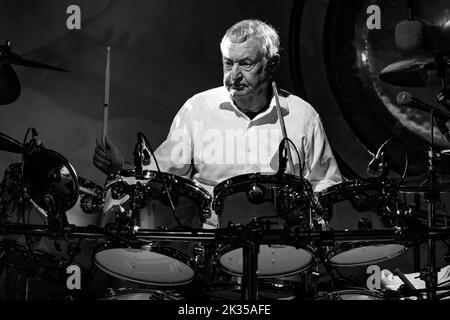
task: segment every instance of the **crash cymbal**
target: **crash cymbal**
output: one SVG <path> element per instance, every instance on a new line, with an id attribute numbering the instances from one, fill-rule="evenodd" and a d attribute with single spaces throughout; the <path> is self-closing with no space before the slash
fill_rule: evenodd
<path id="1" fill-rule="evenodd" d="M 11 66 L 7 64 L 0 61 L 0 105 L 9 104 L 17 100 L 20 94 L 21 90 L 20 83 L 18 78 L 15 72 Z"/>
<path id="2" fill-rule="evenodd" d="M 392 85 L 408 87 L 438 87 L 442 85 L 441 79 L 439 77 L 437 71 L 435 57 L 430 55 L 424 55 L 403 60 L 390 64 L 381 71 L 379 76 L 381 80 Z M 449 62 L 447 57 L 445 64 L 449 67 Z M 446 71 L 446 77 L 449 78 L 449 72 Z"/>
<path id="3" fill-rule="evenodd" d="M 7 40 L 5 45 L 0 45 L 0 61 L 9 64 L 24 66 L 36 68 L 45 69 L 63 72 L 67 72 L 68 70 L 57 67 L 47 64 L 22 58 L 22 57 L 15 53 L 11 51 L 12 48 L 11 41 Z"/>
<path id="4" fill-rule="evenodd" d="M 16 140 L 0 132 L 0 150 L 3 150 L 9 152 L 18 153 L 22 153 L 22 144 Z"/>
<path id="5" fill-rule="evenodd" d="M 408 193 L 430 193 L 434 191 L 442 193 L 450 193 L 450 177 L 444 176 L 437 176 L 436 186 L 432 187 L 431 182 L 425 174 L 420 176 L 410 177 L 405 178 L 401 185 L 399 189 L 401 192 Z"/>

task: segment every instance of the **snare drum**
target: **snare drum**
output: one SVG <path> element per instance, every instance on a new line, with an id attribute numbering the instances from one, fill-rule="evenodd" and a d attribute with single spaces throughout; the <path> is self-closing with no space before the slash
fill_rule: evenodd
<path id="1" fill-rule="evenodd" d="M 396 184 L 388 180 L 382 180 L 378 178 L 371 178 L 344 182 L 330 187 L 319 193 L 318 198 L 319 205 L 323 210 L 323 218 L 329 221 L 330 228 L 341 230 L 368 230 L 393 229 L 396 223 L 394 208 L 397 197 L 397 191 Z M 347 267 L 367 265 L 377 263 L 397 257 L 407 252 L 407 247 L 399 243 L 387 242 L 376 242 L 354 241 L 338 243 L 328 254 L 327 260 L 332 266 Z M 339 215 L 332 213 L 339 211 Z"/>
<path id="2" fill-rule="evenodd" d="M 155 171 L 145 171 L 141 177 L 136 177 L 134 170 L 122 171 L 119 175 L 111 176 L 107 179 L 104 212 L 101 224 L 103 228 L 111 223 L 120 224 L 117 218 L 117 210 L 113 209 L 119 205 L 122 211 L 132 213 L 132 226 L 147 229 L 172 230 L 178 226 L 170 205 L 164 185 L 164 181 L 171 195 L 176 212 L 183 226 L 199 229 L 210 215 L 210 209 L 211 195 L 205 190 L 194 182 L 168 173 L 159 173 Z M 193 280 L 196 270 L 196 254 L 195 250 L 198 243 L 191 242 L 157 241 L 146 243 L 141 242 L 137 245 L 132 245 L 110 241 L 96 250 L 95 263 L 105 272 L 117 278 L 141 284 L 163 286 L 171 286 L 187 284 Z"/>
<path id="3" fill-rule="evenodd" d="M 294 221 L 297 226 L 308 228 L 311 222 L 309 213 L 312 190 L 309 182 L 293 175 L 285 174 L 281 182 L 276 175 L 266 175 L 258 173 L 253 173 L 234 177 L 218 184 L 214 189 L 214 197 L 213 208 L 219 217 L 219 227 L 223 228 L 230 225 L 247 224 L 256 219 L 263 222 L 270 221 L 272 229 L 282 229 Z M 267 278 L 291 275 L 301 272 L 309 268 L 313 263 L 313 249 L 306 244 L 299 248 L 281 244 L 260 245 L 258 259 L 258 277 Z M 234 276 L 243 276 L 243 257 L 242 248 L 231 245 L 225 245 L 219 252 L 219 264 L 224 271 Z"/>

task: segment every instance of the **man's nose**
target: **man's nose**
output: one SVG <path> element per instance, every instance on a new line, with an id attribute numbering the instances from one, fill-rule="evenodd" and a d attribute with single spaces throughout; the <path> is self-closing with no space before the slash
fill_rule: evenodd
<path id="1" fill-rule="evenodd" d="M 242 79 L 243 75 L 242 74 L 241 69 L 238 63 L 235 63 L 232 68 L 231 70 L 230 77 L 231 75 L 231 79 L 234 83 L 237 79 L 238 80 Z"/>

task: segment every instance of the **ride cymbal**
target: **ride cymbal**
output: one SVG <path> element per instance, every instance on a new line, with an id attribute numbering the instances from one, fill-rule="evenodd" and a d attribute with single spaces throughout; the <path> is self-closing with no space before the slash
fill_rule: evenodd
<path id="1" fill-rule="evenodd" d="M 442 85 L 442 82 L 438 74 L 435 58 L 436 57 L 424 55 L 403 60 L 390 64 L 381 71 L 379 76 L 382 81 L 393 85 L 407 87 L 438 87 Z M 448 80 L 449 77 L 449 72 L 446 70 L 445 75 Z M 445 65 L 449 66 L 448 57 L 445 61 Z"/>

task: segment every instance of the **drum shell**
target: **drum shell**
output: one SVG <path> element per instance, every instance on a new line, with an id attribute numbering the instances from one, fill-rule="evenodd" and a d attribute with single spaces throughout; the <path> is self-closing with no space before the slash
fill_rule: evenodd
<path id="1" fill-rule="evenodd" d="M 397 202 L 397 196 L 394 186 L 388 182 L 384 191 L 379 179 L 370 179 L 372 178 L 345 182 L 331 187 L 318 194 L 318 201 L 324 212 L 327 219 L 327 228 L 334 230 L 358 230 L 362 231 L 379 230 L 392 230 L 397 223 L 395 215 L 390 213 L 387 208 Z M 407 247 L 400 243 L 389 241 L 370 242 L 364 241 L 336 241 L 335 246 L 328 248 L 327 258 L 328 262 L 336 266 L 349 267 L 368 265 L 377 263 L 397 257 L 407 252 Z M 345 262 L 345 255 L 354 254 L 353 258 L 348 256 L 349 261 Z"/>
<path id="2" fill-rule="evenodd" d="M 280 181 L 277 176 L 256 173 L 238 176 L 222 182 L 215 187 L 213 207 L 219 215 L 219 228 L 225 228 L 230 226 L 247 225 L 263 229 L 283 229 L 297 227 L 309 228 L 312 220 L 310 216 L 310 198 L 313 194 L 309 184 L 298 177 L 286 175 Z M 258 256 L 258 278 L 278 278 L 282 276 L 294 275 L 311 267 L 314 263 L 313 248 L 305 244 L 297 248 L 279 242 L 268 245 L 260 245 Z M 224 245 L 219 249 L 218 263 L 224 272 L 234 276 L 243 276 L 243 257 L 241 245 Z M 259 198 L 253 196 L 253 192 L 259 193 Z"/>
<path id="3" fill-rule="evenodd" d="M 150 171 L 138 177 L 134 175 L 134 171 L 124 171 L 118 175 L 109 177 L 106 184 L 104 212 L 102 218 L 101 227 L 114 226 L 120 228 L 126 228 L 175 231 L 173 230 L 183 230 L 178 223 L 167 195 L 166 186 L 170 193 L 177 216 L 182 226 L 191 229 L 201 229 L 203 225 L 205 209 L 210 210 L 210 196 L 204 189 L 185 179 L 164 173 Z M 140 240 L 132 242 L 119 242 L 112 239 L 96 249 L 96 264 L 105 272 L 117 278 L 146 285 L 163 286 L 183 285 L 192 281 L 197 269 L 197 248 L 201 242 L 195 241 Z"/>
<path id="4" fill-rule="evenodd" d="M 170 206 L 165 200 L 157 199 L 149 199 L 145 206 L 137 210 L 132 221 L 133 225 L 142 229 L 163 230 L 174 230 L 178 225 Z M 117 210 L 113 210 L 115 206 L 121 206 L 126 210 L 130 209 L 131 200 L 127 194 L 115 200 L 112 194 L 112 189 L 119 183 L 125 183 L 131 186 L 138 184 L 159 189 L 163 187 L 159 181 L 154 181 L 150 179 L 137 179 L 132 176 L 121 176 L 110 179 L 106 182 L 106 187 L 103 213 L 100 226 L 104 227 L 109 224 L 113 224 L 117 222 Z M 200 213 L 200 205 L 183 195 L 177 198 L 174 204 L 176 212 L 182 225 L 196 229 L 202 228 L 203 224 Z M 199 242 L 160 241 L 159 241 L 151 241 L 154 245 L 173 248 L 178 250 L 189 256 L 193 256 L 195 247 Z"/>

